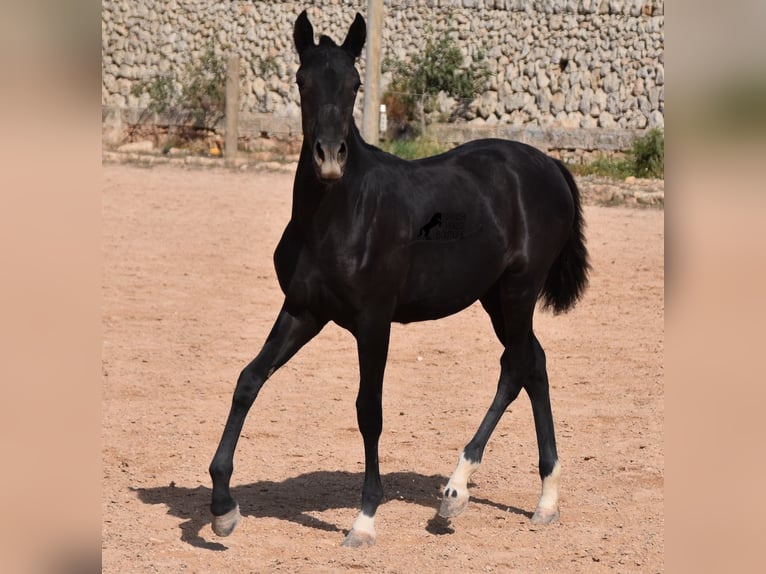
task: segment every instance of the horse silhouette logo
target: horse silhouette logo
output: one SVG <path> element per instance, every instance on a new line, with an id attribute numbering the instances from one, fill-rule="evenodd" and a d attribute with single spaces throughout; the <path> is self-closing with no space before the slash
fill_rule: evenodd
<path id="1" fill-rule="evenodd" d="M 436 212 L 432 217 L 428 223 L 427 223 L 419 230 L 418 237 L 423 237 L 427 240 L 431 240 L 430 234 L 431 230 L 435 227 L 441 227 L 442 223 L 442 215 L 440 212 Z"/>

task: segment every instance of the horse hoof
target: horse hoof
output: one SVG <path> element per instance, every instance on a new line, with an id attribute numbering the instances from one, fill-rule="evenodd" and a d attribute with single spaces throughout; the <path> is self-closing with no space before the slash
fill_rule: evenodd
<path id="1" fill-rule="evenodd" d="M 469 495 L 467 491 L 463 492 L 458 492 L 456 489 L 448 488 L 445 489 L 444 494 L 439 511 L 439 516 L 446 518 L 454 517 L 462 513 L 467 507 L 469 500 Z"/>
<path id="2" fill-rule="evenodd" d="M 225 537 L 230 535 L 238 523 L 241 517 L 238 504 L 234 508 L 225 514 L 220 516 L 213 516 L 212 525 L 212 529 L 215 534 L 222 537 Z"/>
<path id="3" fill-rule="evenodd" d="M 375 544 L 375 535 L 371 533 L 352 529 L 345 538 L 341 545 L 345 547 L 358 548 L 372 546 Z"/>
<path id="4" fill-rule="evenodd" d="M 538 507 L 535 512 L 531 519 L 531 523 L 537 525 L 544 525 L 551 524 L 559 520 L 559 512 L 558 508 L 552 509 L 546 509 Z"/>

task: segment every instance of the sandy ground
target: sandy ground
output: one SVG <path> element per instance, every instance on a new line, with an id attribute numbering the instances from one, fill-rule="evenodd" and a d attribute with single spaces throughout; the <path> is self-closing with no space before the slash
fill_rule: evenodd
<path id="1" fill-rule="evenodd" d="M 452 471 L 461 448 L 472 437 L 494 394 L 501 348 L 480 305 L 441 321 L 394 327 L 386 376 L 381 464 L 387 499 L 377 513 L 378 545 L 361 551 L 338 546 L 357 514 L 363 471 L 362 442 L 355 423 L 357 368 L 353 337 L 331 324 L 265 385 L 246 423 L 235 458 L 234 491 L 244 518 L 230 538 L 219 538 L 211 532 L 208 510 L 211 483 L 206 470 L 221 434 L 238 372 L 257 353 L 282 302 L 272 265 L 272 253 L 290 213 L 290 174 L 107 165 L 103 169 L 103 571 L 110 573 L 169 572 L 331 572 L 349 570 L 380 572 L 659 572 L 664 570 L 663 211 L 587 205 L 587 237 L 594 268 L 588 293 L 575 310 L 559 318 L 539 311 L 535 331 L 546 349 L 562 474 L 561 522 L 538 528 L 528 522 L 539 495 L 536 442 L 529 402 L 523 393 L 502 419 L 488 445 L 481 468 L 473 477 L 472 504 L 445 529 L 434 524 L 440 489 Z"/>

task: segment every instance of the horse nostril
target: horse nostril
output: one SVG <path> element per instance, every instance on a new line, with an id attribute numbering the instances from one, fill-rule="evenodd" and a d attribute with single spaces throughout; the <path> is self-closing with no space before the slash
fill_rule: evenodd
<path id="1" fill-rule="evenodd" d="M 320 142 L 317 141 L 315 145 L 316 154 L 319 159 L 323 162 L 325 160 L 325 156 L 321 146 Z"/>
<path id="2" fill-rule="evenodd" d="M 342 163 L 346 161 L 345 160 L 347 155 L 347 148 L 345 142 L 341 142 L 338 152 L 338 161 Z"/>

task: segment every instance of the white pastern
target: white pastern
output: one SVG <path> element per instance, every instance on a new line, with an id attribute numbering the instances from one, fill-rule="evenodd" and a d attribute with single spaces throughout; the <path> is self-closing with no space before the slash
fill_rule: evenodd
<path id="1" fill-rule="evenodd" d="M 467 484 L 470 478 L 479 467 L 481 463 L 475 463 L 466 459 L 464 453 L 461 452 L 456 468 L 451 477 L 445 489 L 445 491 L 452 489 L 457 491 L 459 496 L 468 495 Z"/>
<path id="2" fill-rule="evenodd" d="M 362 511 L 358 516 L 352 526 L 352 531 L 357 531 L 355 532 L 370 534 L 374 540 L 376 534 L 374 524 L 374 516 L 372 517 L 365 515 Z"/>
<path id="3" fill-rule="evenodd" d="M 469 480 L 471 476 L 479 467 L 479 463 L 471 462 L 465 458 L 464 453 L 461 453 L 457 466 L 444 490 L 442 501 L 439 511 L 439 515 L 445 518 L 449 518 L 457 516 L 463 512 L 467 506 L 469 501 L 469 494 L 467 486 Z"/>
<path id="4" fill-rule="evenodd" d="M 559 494 L 558 490 L 561 473 L 561 467 L 557 461 L 550 475 L 546 476 L 542 482 L 542 493 L 536 510 L 531 520 L 535 524 L 550 524 L 557 521 L 559 517 Z"/>
<path id="5" fill-rule="evenodd" d="M 351 530 L 343 541 L 342 546 L 358 548 L 367 546 L 371 546 L 375 544 L 376 536 L 374 525 L 374 517 L 367 516 L 362 511 L 358 516 L 353 525 Z"/>
<path id="6" fill-rule="evenodd" d="M 540 500 L 538 504 L 538 508 L 550 510 L 554 510 L 558 509 L 559 489 L 559 484 L 561 473 L 561 467 L 557 461 L 550 475 L 544 478 L 542 482 L 542 492 Z"/>

